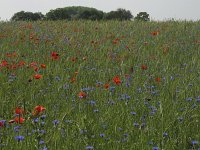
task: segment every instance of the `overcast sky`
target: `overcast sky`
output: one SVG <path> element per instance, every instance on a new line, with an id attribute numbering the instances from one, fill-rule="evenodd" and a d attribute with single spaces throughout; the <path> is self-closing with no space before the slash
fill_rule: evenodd
<path id="1" fill-rule="evenodd" d="M 93 7 L 103 11 L 108 12 L 112 10 L 116 10 L 118 8 L 124 8 L 129 10 L 132 12 L 133 16 L 136 16 L 138 12 L 144 11 L 150 14 L 150 18 L 154 20 L 164 20 L 172 18 L 179 19 L 196 20 L 200 20 L 200 0 L 0 0 L 0 14 L 1 20 L 10 19 L 14 13 L 15 13 L 22 10 L 26 11 L 37 12 L 41 12 L 44 14 L 50 10 L 52 9 L 65 7 L 68 6 L 82 6 Z"/>

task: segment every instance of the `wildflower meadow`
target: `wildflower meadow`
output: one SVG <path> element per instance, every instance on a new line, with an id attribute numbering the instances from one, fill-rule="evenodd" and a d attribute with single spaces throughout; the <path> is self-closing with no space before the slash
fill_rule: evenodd
<path id="1" fill-rule="evenodd" d="M 200 22 L 184 21 L 149 22 L 131 21 L 85 21 L 48 21 L 26 22 L 0 22 L 0 149 L 7 150 L 105 150 L 200 150 L 200 26 Z"/>

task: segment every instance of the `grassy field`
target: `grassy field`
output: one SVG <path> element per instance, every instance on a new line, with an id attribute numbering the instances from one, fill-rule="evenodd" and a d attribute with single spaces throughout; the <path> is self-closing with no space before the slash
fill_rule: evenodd
<path id="1" fill-rule="evenodd" d="M 87 21 L 51 22 L 0 22 L 0 149 L 11 150 L 82 150 L 163 150 L 177 150 L 200 149 L 200 42 L 200 22 L 180 22 L 176 21 L 160 22 L 120 22 L 116 21 L 104 22 Z"/>

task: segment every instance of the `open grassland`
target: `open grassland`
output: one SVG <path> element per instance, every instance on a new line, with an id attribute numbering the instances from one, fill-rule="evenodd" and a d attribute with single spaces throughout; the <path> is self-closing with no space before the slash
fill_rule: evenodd
<path id="1" fill-rule="evenodd" d="M 33 150 L 37 149 L 62 150 L 82 150 L 86 149 L 105 150 L 155 150 L 159 149 L 170 150 L 177 150 L 196 149 L 200 148 L 200 47 L 200 22 L 178 22 L 174 21 L 164 22 L 123 22 L 113 21 L 107 22 L 77 21 L 63 22 L 65 21 L 47 22 L 0 22 L 0 149 L 17 150 Z"/>

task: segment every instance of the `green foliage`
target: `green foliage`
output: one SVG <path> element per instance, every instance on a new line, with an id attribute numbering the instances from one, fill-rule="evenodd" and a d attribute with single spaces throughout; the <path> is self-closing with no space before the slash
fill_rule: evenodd
<path id="1" fill-rule="evenodd" d="M 58 8 L 54 10 L 49 10 L 51 11 L 46 14 L 46 19 L 49 20 L 59 20 L 70 19 L 70 16 L 67 11 L 64 11 L 66 10 L 62 8 Z"/>
<path id="2" fill-rule="evenodd" d="M 104 13 L 102 11 L 92 10 L 86 10 L 82 12 L 81 12 L 79 16 L 79 19 L 83 19 L 94 20 L 99 20 L 103 19 Z"/>
<path id="3" fill-rule="evenodd" d="M 103 18 L 103 12 L 98 10 L 94 8 L 85 7 L 77 6 L 78 7 L 72 6 L 74 7 L 57 8 L 59 9 L 52 10 L 46 14 L 46 19 L 49 20 L 66 20 L 64 19 L 71 20 L 83 19 L 94 20 L 99 20 Z"/>
<path id="4" fill-rule="evenodd" d="M 129 10 L 125 10 L 125 9 L 120 8 L 115 11 L 112 11 L 106 14 L 105 15 L 105 19 L 108 20 L 121 20 L 119 21 L 126 20 L 131 20 L 133 17 L 130 11 Z"/>
<path id="5" fill-rule="evenodd" d="M 13 21 L 33 21 L 42 20 L 44 17 L 44 15 L 40 12 L 35 13 L 29 12 L 20 11 L 20 12 L 15 13 L 11 19 Z"/>
<path id="6" fill-rule="evenodd" d="M 120 8 L 115 11 L 110 11 L 112 12 L 105 13 L 102 11 L 98 10 L 94 8 L 85 7 L 79 6 L 71 6 L 73 7 L 56 8 L 58 9 L 51 10 L 48 12 L 47 12 L 45 16 L 41 13 L 37 13 L 27 12 L 22 11 L 15 13 L 11 19 L 13 21 L 31 21 L 44 20 L 42 19 L 49 20 L 76 20 L 80 19 L 89 20 L 121 20 L 119 21 L 126 20 L 131 20 L 133 17 L 130 11 Z"/>
<path id="7" fill-rule="evenodd" d="M 142 21 L 150 21 L 149 14 L 146 12 L 139 12 L 135 18 L 135 20 Z"/>

